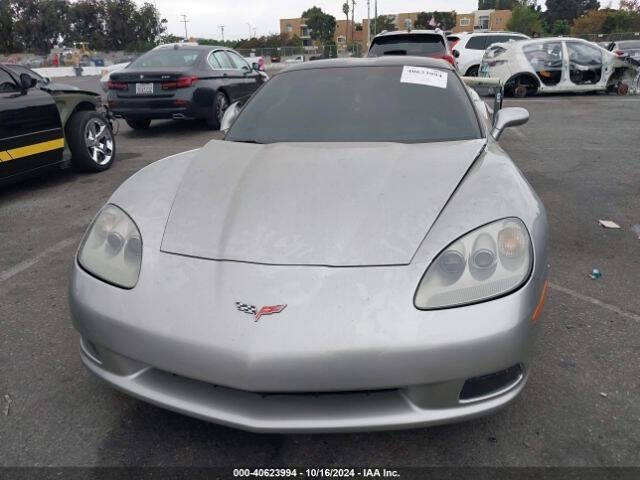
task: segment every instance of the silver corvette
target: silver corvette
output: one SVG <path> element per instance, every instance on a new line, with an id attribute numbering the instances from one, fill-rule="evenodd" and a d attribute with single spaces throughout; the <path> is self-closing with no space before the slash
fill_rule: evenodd
<path id="1" fill-rule="evenodd" d="M 417 427 L 463 420 L 490 413 L 514 400 L 525 386 L 530 366 L 531 350 L 546 292 L 548 229 L 544 207 L 524 177 L 497 142 L 504 128 L 525 123 L 529 116 L 525 109 L 504 108 L 491 119 L 486 106 L 449 65 L 439 60 L 408 57 L 314 61 L 289 68 L 264 85 L 243 108 L 233 104 L 225 114 L 226 138 L 151 164 L 123 183 L 93 220 L 79 248 L 71 277 L 70 302 L 73 322 L 81 336 L 81 359 L 88 369 L 114 387 L 153 404 L 216 423 L 261 432 L 355 431 Z"/>

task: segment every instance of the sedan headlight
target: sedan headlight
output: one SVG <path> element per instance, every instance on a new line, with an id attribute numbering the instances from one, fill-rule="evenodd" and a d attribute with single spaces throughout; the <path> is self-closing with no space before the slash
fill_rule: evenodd
<path id="1" fill-rule="evenodd" d="M 95 276 L 105 281 L 124 288 L 133 288 L 137 283 L 141 266 L 142 254 L 142 240 L 139 230 L 131 218 L 121 209 L 113 205 L 107 205 L 98 215 L 90 227 L 79 250 L 78 261 L 83 268 Z"/>
<path id="2" fill-rule="evenodd" d="M 522 221 L 516 218 L 506 218 L 481 227 L 465 235 L 451 244 L 440 253 L 428 268 L 420 282 L 415 294 L 414 302 L 417 309 L 434 309 L 466 305 L 494 298 L 515 290 L 525 282 L 530 274 L 533 260 L 531 240 L 528 232 Z"/>

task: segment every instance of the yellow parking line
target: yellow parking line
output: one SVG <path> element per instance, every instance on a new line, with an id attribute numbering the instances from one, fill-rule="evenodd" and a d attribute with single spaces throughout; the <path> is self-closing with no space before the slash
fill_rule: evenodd
<path id="1" fill-rule="evenodd" d="M 5 159 L 3 157 L 3 161 L 12 160 L 42 153 L 53 150 L 64 148 L 64 138 L 57 139 L 12 149 L 7 151 L 9 158 Z"/>
<path id="2" fill-rule="evenodd" d="M 12 160 L 12 157 L 5 151 L 0 151 L 0 162 L 2 162 Z"/>

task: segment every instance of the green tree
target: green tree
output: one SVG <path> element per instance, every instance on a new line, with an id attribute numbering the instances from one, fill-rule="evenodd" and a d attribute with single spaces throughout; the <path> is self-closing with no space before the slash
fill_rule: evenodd
<path id="1" fill-rule="evenodd" d="M 347 38 L 348 36 L 348 30 L 349 18 L 350 8 L 348 2 L 345 2 L 342 7 L 342 10 L 346 17 L 347 22 L 346 22 Z M 348 37 L 347 40 L 348 42 Z"/>
<path id="2" fill-rule="evenodd" d="M 91 48 L 98 50 L 104 49 L 107 45 L 107 40 L 104 27 L 105 21 L 105 10 L 103 2 L 99 0 L 83 0 L 70 4 L 68 17 L 70 27 L 65 41 L 77 42 L 84 41 L 89 42 Z"/>
<path id="3" fill-rule="evenodd" d="M 548 25 L 553 25 L 556 20 L 565 20 L 571 23 L 586 12 L 590 10 L 596 10 L 600 8 L 600 4 L 598 0 L 546 0 L 546 5 L 547 9 L 543 16 Z"/>
<path id="4" fill-rule="evenodd" d="M 311 38 L 318 41 L 324 45 L 333 41 L 336 27 L 336 19 L 331 15 L 325 13 L 318 7 L 315 6 L 302 13 L 302 18 L 306 19 L 307 26 L 311 29 Z"/>
<path id="5" fill-rule="evenodd" d="M 384 31 L 393 31 L 397 30 L 395 23 L 395 16 L 391 15 L 380 15 L 376 18 L 373 18 L 371 21 L 372 34 L 377 33 Z M 373 30 L 375 27 L 375 32 Z"/>
<path id="6" fill-rule="evenodd" d="M 166 19 L 161 19 L 158 11 L 151 3 L 145 3 L 137 9 L 134 15 L 134 29 L 136 38 L 135 45 L 135 50 L 141 51 L 149 49 L 156 45 L 159 38 L 166 30 Z"/>
<path id="7" fill-rule="evenodd" d="M 554 36 L 568 36 L 572 28 L 567 20 L 556 20 L 551 26 L 547 28 L 548 33 Z"/>
<path id="8" fill-rule="evenodd" d="M 107 48 L 114 50 L 131 50 L 136 42 L 136 35 L 134 21 L 136 10 L 136 6 L 133 0 L 104 0 L 105 10 L 105 31 L 107 39 Z"/>
<path id="9" fill-rule="evenodd" d="M 543 25 L 538 11 L 528 7 L 519 5 L 513 8 L 512 12 L 512 16 L 507 25 L 507 30 L 523 33 L 527 35 L 531 35 L 535 32 L 539 33 L 543 31 Z"/>
<path id="10" fill-rule="evenodd" d="M 478 10 L 496 9 L 498 10 L 502 9 L 506 9 L 510 10 L 519 5 L 523 5 L 523 2 L 519 0 L 478 0 Z"/>
<path id="11" fill-rule="evenodd" d="M 13 28 L 15 37 L 26 51 L 37 53 L 48 53 L 53 46 L 58 43 L 59 39 L 66 37 L 69 31 L 69 24 L 67 16 L 70 4 L 65 0 L 13 0 L 14 22 Z"/>
<path id="12" fill-rule="evenodd" d="M 430 25 L 431 17 L 435 20 L 436 26 L 444 30 L 451 30 L 456 24 L 456 11 L 444 12 L 432 11 L 434 12 L 419 12 L 415 25 L 415 28 L 429 29 L 434 27 Z"/>
<path id="13" fill-rule="evenodd" d="M 15 43 L 14 23 L 14 14 L 10 4 L 8 1 L 0 1 L 0 53 L 10 53 L 19 47 Z"/>

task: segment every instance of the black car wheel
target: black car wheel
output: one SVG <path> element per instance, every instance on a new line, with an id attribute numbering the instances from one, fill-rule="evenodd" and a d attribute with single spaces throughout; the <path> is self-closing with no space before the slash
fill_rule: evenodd
<path id="1" fill-rule="evenodd" d="M 219 130 L 220 128 L 221 122 L 225 112 L 229 106 L 229 100 L 224 92 L 217 92 L 214 101 L 214 107 L 211 118 L 207 119 L 207 124 L 210 129 L 215 130 Z"/>
<path id="2" fill-rule="evenodd" d="M 467 71 L 465 76 L 472 77 L 477 77 L 479 72 L 479 66 L 471 66 Z"/>
<path id="3" fill-rule="evenodd" d="M 81 111 L 73 114 L 65 126 L 65 134 L 72 156 L 73 165 L 82 170 L 98 172 L 108 169 L 112 164 L 115 157 L 116 149 L 113 132 L 107 120 L 100 114 L 94 111 Z"/>
<path id="4" fill-rule="evenodd" d="M 150 119 L 137 120 L 125 119 L 126 122 L 129 127 L 135 130 L 144 130 L 149 128 L 151 121 Z"/>

